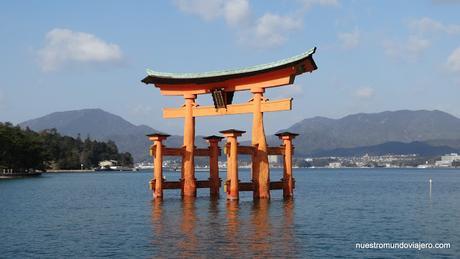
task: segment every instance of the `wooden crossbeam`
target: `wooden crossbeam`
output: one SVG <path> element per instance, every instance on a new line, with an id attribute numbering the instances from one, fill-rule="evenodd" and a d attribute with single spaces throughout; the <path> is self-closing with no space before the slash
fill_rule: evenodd
<path id="1" fill-rule="evenodd" d="M 181 189 L 182 187 L 182 182 L 180 181 L 163 181 L 163 185 L 162 188 L 165 189 Z"/>
<path id="2" fill-rule="evenodd" d="M 163 189 L 181 189 L 182 187 L 182 182 L 180 181 L 164 181 L 163 184 Z M 239 182 L 239 191 L 253 191 L 254 189 L 254 183 L 250 182 Z M 284 181 L 274 181 L 270 182 L 270 189 L 273 190 L 279 189 L 283 189 L 284 183 Z M 208 180 L 196 180 L 197 188 L 209 188 L 210 186 L 210 181 Z"/>
<path id="3" fill-rule="evenodd" d="M 254 189 L 254 183 L 252 182 L 240 182 L 238 183 L 239 189 L 239 191 L 253 191 Z M 276 190 L 283 189 L 285 183 L 282 179 L 281 181 L 271 181 L 269 186 L 270 190 Z"/>
<path id="4" fill-rule="evenodd" d="M 213 116 L 228 115 L 243 114 L 252 113 L 254 108 L 253 103 L 249 102 L 248 103 L 227 105 L 227 108 L 221 108 L 217 109 L 213 106 L 198 106 L 193 108 L 193 117 Z M 292 109 L 292 98 L 287 98 L 289 99 L 285 99 L 270 101 L 262 102 L 261 107 L 261 111 L 264 112 L 287 111 Z M 167 108 L 163 109 L 163 118 L 180 118 L 185 117 L 185 106 L 180 108 Z"/>
<path id="5" fill-rule="evenodd" d="M 254 189 L 254 183 L 252 182 L 239 182 L 238 185 L 239 191 L 253 191 Z"/>
<path id="6" fill-rule="evenodd" d="M 182 156 L 184 151 L 184 147 L 176 148 L 171 148 L 163 147 L 163 151 L 162 151 L 164 156 Z M 253 155 L 255 151 L 255 146 L 242 146 L 238 145 L 238 154 L 247 155 Z M 268 155 L 285 155 L 285 149 L 283 145 L 279 147 L 268 147 Z M 210 156 L 210 152 L 209 148 L 195 148 L 195 156 L 201 156 L 205 157 Z M 155 156 L 156 150 L 155 145 L 151 145 L 150 152 L 151 156 Z M 224 151 L 226 155 L 230 146 L 226 145 Z M 220 154 L 220 148 L 219 150 L 219 156 Z"/>
<path id="7" fill-rule="evenodd" d="M 163 148 L 162 152 L 164 156 L 182 156 L 184 152 L 184 148 L 183 147 L 177 148 L 171 148 L 163 147 Z M 210 156 L 210 152 L 209 148 L 196 148 L 195 151 L 195 156 L 206 156 L 204 157 Z M 150 151 L 151 156 L 154 156 L 155 158 L 156 152 L 155 145 L 152 145 Z M 220 154 L 220 148 L 219 150 L 219 156 Z"/>
<path id="8" fill-rule="evenodd" d="M 255 151 L 255 148 L 252 146 L 238 146 L 238 150 L 237 148 L 238 154 L 253 155 Z"/>
<path id="9" fill-rule="evenodd" d="M 237 150 L 238 155 L 253 155 L 255 151 L 255 147 L 253 146 L 242 146 L 238 145 Z M 224 148 L 224 153 L 227 154 L 228 154 L 230 150 L 230 146 L 229 143 L 227 143 Z"/>
<path id="10" fill-rule="evenodd" d="M 195 150 L 194 155 L 197 156 L 210 156 L 210 152 L 209 148 L 195 148 Z"/>
<path id="11" fill-rule="evenodd" d="M 182 181 L 163 181 L 163 189 L 181 189 L 182 187 Z M 210 188 L 211 184 L 212 183 L 208 180 L 197 180 L 196 182 L 197 188 Z M 220 187 L 220 183 L 219 181 L 219 185 Z"/>
<path id="12" fill-rule="evenodd" d="M 284 146 L 280 146 L 282 147 L 268 147 L 267 149 L 268 155 L 283 155 L 285 154 L 285 150 Z"/>
<path id="13" fill-rule="evenodd" d="M 238 146 L 238 154 L 249 155 L 253 155 L 256 150 L 257 149 L 253 146 Z M 284 146 L 279 146 L 281 147 L 268 147 L 267 149 L 268 155 L 283 155 L 285 154 L 285 150 Z M 225 147 L 225 153 L 226 155 L 230 148 L 227 144 Z"/>
<path id="14" fill-rule="evenodd" d="M 183 147 L 177 148 L 168 148 L 164 147 L 162 152 L 164 156 L 182 156 L 184 151 Z M 238 154 L 249 155 L 253 155 L 255 151 L 255 147 L 251 146 L 238 146 Z M 279 146 L 281 147 L 268 147 L 268 155 L 283 155 L 285 154 L 285 150 L 283 146 Z M 195 151 L 195 156 L 203 156 L 205 157 L 210 156 L 210 152 L 209 148 L 196 148 Z M 156 150 L 154 145 L 153 145 L 150 150 L 151 152 L 151 156 L 155 156 Z M 229 148 L 226 144 L 225 149 L 225 154 L 227 154 Z M 219 156 L 220 154 L 220 148 L 219 150 Z"/>
<path id="15" fill-rule="evenodd" d="M 273 181 L 271 182 L 270 183 L 270 190 L 283 189 L 285 183 L 283 182 L 285 181 Z"/>
<path id="16" fill-rule="evenodd" d="M 177 148 L 171 148 L 163 147 L 162 152 L 164 157 L 165 156 L 182 156 L 184 151 L 184 149 L 183 147 Z M 156 150 L 155 145 L 152 145 L 150 149 L 150 155 L 154 157 L 156 156 Z"/>
<path id="17" fill-rule="evenodd" d="M 163 152 L 164 156 L 182 156 L 182 155 L 184 151 L 184 149 L 182 148 L 164 148 Z"/>
<path id="18" fill-rule="evenodd" d="M 211 184 L 212 183 L 208 180 L 197 180 L 196 183 L 197 188 L 210 188 Z"/>

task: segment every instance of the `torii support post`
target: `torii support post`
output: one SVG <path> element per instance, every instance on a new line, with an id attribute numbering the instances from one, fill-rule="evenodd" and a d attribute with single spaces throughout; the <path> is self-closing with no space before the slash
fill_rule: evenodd
<path id="1" fill-rule="evenodd" d="M 246 131 L 242 131 L 233 129 L 228 130 L 220 131 L 226 138 L 227 136 L 227 142 L 230 146 L 230 151 L 228 155 L 227 166 L 227 180 L 226 184 L 227 196 L 227 200 L 239 200 L 239 188 L 238 183 L 239 185 L 238 172 L 238 150 L 237 152 L 238 146 L 237 137 L 241 136 Z"/>
<path id="2" fill-rule="evenodd" d="M 150 187 L 153 192 L 153 198 L 158 199 L 162 199 L 163 195 L 163 170 L 162 166 L 163 160 L 163 148 L 162 141 L 167 139 L 171 135 L 161 134 L 152 134 L 148 135 L 149 140 L 153 142 L 151 149 L 151 155 L 154 156 L 154 178 L 150 182 Z"/>
<path id="3" fill-rule="evenodd" d="M 182 175 L 183 185 L 182 194 L 183 196 L 194 197 L 196 196 L 196 184 L 194 162 L 195 138 L 195 118 L 193 115 L 193 107 L 197 105 L 195 104 L 196 94 L 184 94 L 185 103 L 184 130 L 184 134 L 183 141 L 184 149 Z"/>
<path id="4" fill-rule="evenodd" d="M 292 173 L 292 165 L 293 147 L 292 140 L 299 135 L 294 133 L 288 132 L 284 132 L 276 134 L 283 142 L 284 149 L 285 149 L 283 157 L 284 162 L 283 179 L 283 197 L 286 199 L 293 198 L 294 180 Z"/>
<path id="5" fill-rule="evenodd" d="M 219 175 L 218 158 L 220 154 L 220 150 L 218 144 L 224 137 L 223 137 L 212 135 L 213 136 L 204 137 L 204 138 L 209 144 L 209 160 L 210 176 L 209 181 L 210 179 L 210 196 L 214 198 L 219 196 L 220 181 Z"/>
<path id="6" fill-rule="evenodd" d="M 267 147 L 266 139 L 264 129 L 262 106 L 262 102 L 266 100 L 263 98 L 264 88 L 255 88 L 251 90 L 253 97 L 252 101 L 253 103 L 253 114 L 252 137 L 252 145 L 256 148 L 255 154 L 253 158 L 252 169 L 252 180 L 255 184 L 255 188 L 253 194 L 253 198 L 270 198 L 270 186 L 269 167 Z"/>

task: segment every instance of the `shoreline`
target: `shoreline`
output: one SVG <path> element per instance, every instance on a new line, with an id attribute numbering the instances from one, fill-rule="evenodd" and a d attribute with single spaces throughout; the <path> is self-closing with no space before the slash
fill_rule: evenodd
<path id="1" fill-rule="evenodd" d="M 49 169 L 51 170 L 47 170 L 43 173 L 82 173 L 91 172 L 95 172 L 95 170 L 93 169 L 65 169 L 67 170 L 61 169 Z"/>

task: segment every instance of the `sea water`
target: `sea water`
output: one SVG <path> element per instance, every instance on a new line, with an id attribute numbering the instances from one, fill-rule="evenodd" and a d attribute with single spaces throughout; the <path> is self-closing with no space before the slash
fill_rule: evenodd
<path id="1" fill-rule="evenodd" d="M 45 258 L 84 257 L 152 258 L 156 256 L 169 257 L 295 257 L 306 258 L 397 257 L 401 256 L 458 258 L 460 254 L 460 170 L 434 169 L 295 169 L 296 188 L 294 201 L 283 201 L 281 191 L 271 191 L 271 200 L 252 201 L 252 193 L 242 193 L 239 203 L 227 202 L 222 189 L 220 200 L 210 200 L 208 189 L 200 189 L 196 200 L 181 199 L 179 190 L 166 190 L 163 202 L 153 201 L 147 182 L 152 178 L 152 172 L 49 173 L 36 178 L 0 180 L 0 258 L 41 257 Z M 410 244 L 431 243 L 449 244 L 450 248 L 439 249 L 393 248 L 358 248 L 359 244 L 402 243 Z M 281 179 L 281 170 L 272 169 L 271 180 Z M 164 172 L 167 179 L 179 179 L 179 172 Z M 240 174 L 243 180 L 250 179 L 249 170 L 241 169 Z M 196 172 L 197 179 L 208 179 L 208 173 Z M 430 177 L 432 181 L 431 194 L 429 184 Z M 226 178 L 223 171 L 221 178 Z"/>

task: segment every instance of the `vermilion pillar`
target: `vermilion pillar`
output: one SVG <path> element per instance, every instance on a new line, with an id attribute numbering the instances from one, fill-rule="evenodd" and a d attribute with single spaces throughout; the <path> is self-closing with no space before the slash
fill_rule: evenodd
<path id="1" fill-rule="evenodd" d="M 210 185 L 210 196 L 213 197 L 219 197 L 220 180 L 219 175 L 218 159 L 220 152 L 218 144 L 223 138 L 224 137 L 217 136 L 211 135 L 213 136 L 204 137 L 204 138 L 209 144 L 209 148 L 210 154 L 209 158 L 210 178 L 209 177 Z"/>
<path id="2" fill-rule="evenodd" d="M 154 179 L 150 181 L 150 185 L 153 192 L 153 197 L 159 199 L 163 198 L 163 171 L 162 167 L 163 159 L 163 148 L 162 141 L 167 139 L 171 135 L 161 134 L 152 134 L 148 135 L 149 140 L 153 142 L 151 149 L 151 153 L 154 157 Z"/>
<path id="3" fill-rule="evenodd" d="M 195 104 L 196 95 L 192 94 L 184 94 L 185 104 L 184 132 L 184 144 L 183 167 L 183 185 L 182 196 L 196 197 L 196 184 L 194 162 L 195 136 L 195 119 L 193 115 L 193 108 Z"/>
<path id="4" fill-rule="evenodd" d="M 263 116 L 262 107 L 264 88 L 255 88 L 250 90 L 253 94 L 253 114 L 252 137 L 252 144 L 256 149 L 253 161 L 252 168 L 252 179 L 255 185 L 255 189 L 253 194 L 255 198 L 270 198 L 270 193 L 269 186 L 270 182 L 269 173 L 269 168 L 267 148 L 266 138 L 264 130 Z"/>
<path id="5" fill-rule="evenodd" d="M 227 168 L 226 181 L 224 187 L 226 192 L 228 192 L 229 191 L 230 175 L 228 172 L 229 168 L 232 168 L 232 160 L 230 158 L 230 146 L 231 146 L 229 142 L 227 140 L 227 143 L 225 145 L 225 149 L 227 165 L 226 164 Z"/>
<path id="6" fill-rule="evenodd" d="M 241 136 L 246 131 L 241 131 L 233 129 L 229 129 L 231 130 L 219 131 L 227 138 L 227 142 L 230 146 L 230 149 L 228 153 L 227 168 L 227 200 L 239 200 L 239 188 L 238 183 L 239 185 L 238 172 L 238 154 L 237 150 L 238 146 L 237 137 Z"/>
<path id="7" fill-rule="evenodd" d="M 292 173 L 292 166 L 293 146 L 292 141 L 298 134 L 287 132 L 284 132 L 276 134 L 283 142 L 284 148 L 285 149 L 283 159 L 284 157 L 284 163 L 283 180 L 284 184 L 283 189 L 283 196 L 284 198 L 288 198 L 293 197 L 294 181 L 294 179 Z"/>

